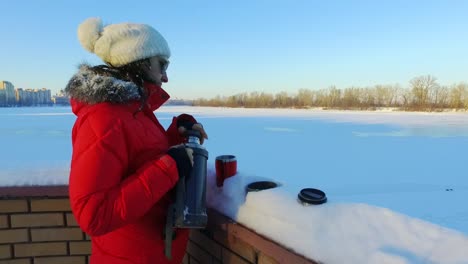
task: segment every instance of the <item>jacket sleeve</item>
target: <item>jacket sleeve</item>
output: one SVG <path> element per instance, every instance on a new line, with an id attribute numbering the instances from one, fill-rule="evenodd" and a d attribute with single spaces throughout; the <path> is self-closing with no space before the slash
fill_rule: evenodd
<path id="1" fill-rule="evenodd" d="M 185 138 L 179 134 L 178 129 L 178 125 L 177 125 L 179 121 L 183 121 L 197 123 L 196 119 L 191 115 L 187 114 L 182 114 L 176 117 L 173 117 L 172 122 L 168 128 L 167 130 L 167 134 L 169 142 L 169 145 L 172 146 L 180 144 L 186 142 L 186 138 Z"/>
<path id="2" fill-rule="evenodd" d="M 167 155 L 161 155 L 154 160 L 145 164 L 133 174 L 122 180 L 127 173 L 129 160 L 125 137 L 121 122 L 85 122 L 77 129 L 73 129 L 73 151 L 69 183 L 70 200 L 73 213 L 82 230 L 93 237 L 108 233 L 136 220 L 148 212 L 152 206 L 174 186 L 178 179 L 177 167 L 174 160 Z"/>

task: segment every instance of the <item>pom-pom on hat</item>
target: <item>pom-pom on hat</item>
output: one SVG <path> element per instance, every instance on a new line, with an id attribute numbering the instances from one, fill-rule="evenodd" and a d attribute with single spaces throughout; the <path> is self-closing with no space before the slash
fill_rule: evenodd
<path id="1" fill-rule="evenodd" d="M 157 56 L 167 59 L 170 57 L 170 50 L 166 40 L 159 32 L 150 26 L 145 24 L 123 23 L 104 26 L 100 18 L 89 18 L 78 26 L 78 38 L 82 46 L 87 50 L 95 54 L 105 62 L 115 67 L 119 67 L 139 60 Z"/>

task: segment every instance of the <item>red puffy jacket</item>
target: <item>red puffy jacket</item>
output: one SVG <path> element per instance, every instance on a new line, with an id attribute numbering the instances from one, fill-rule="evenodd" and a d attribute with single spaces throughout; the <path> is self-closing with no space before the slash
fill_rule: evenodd
<path id="1" fill-rule="evenodd" d="M 91 237 L 92 245 L 91 264 L 168 263 L 181 263 L 184 256 L 188 239 L 188 230 L 178 229 L 172 245 L 172 262 L 165 257 L 163 234 L 168 206 L 174 202 L 174 193 L 170 191 L 175 185 L 178 179 L 176 163 L 171 157 L 165 154 L 171 144 L 183 143 L 178 133 L 175 118 L 166 132 L 154 115 L 153 111 L 163 104 L 170 96 L 158 86 L 145 84 L 145 88 L 151 93 L 146 104 L 139 112 L 140 103 L 137 88 L 133 83 L 120 81 L 113 78 L 100 76 L 94 73 L 89 66 L 84 65 L 76 75 L 72 78 L 67 86 L 66 91 L 71 97 L 72 110 L 77 116 L 72 135 L 73 150 L 69 183 L 69 192 L 72 211 L 82 230 Z M 179 116 L 196 122 L 189 114 Z M 106 81 L 98 80 L 105 77 Z"/>

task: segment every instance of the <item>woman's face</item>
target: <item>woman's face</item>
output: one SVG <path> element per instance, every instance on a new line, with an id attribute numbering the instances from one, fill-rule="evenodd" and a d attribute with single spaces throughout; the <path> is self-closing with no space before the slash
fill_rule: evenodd
<path id="1" fill-rule="evenodd" d="M 163 58 L 157 57 L 151 57 L 150 60 L 150 66 L 147 70 L 146 68 L 145 71 L 146 77 L 158 85 L 162 85 L 162 83 L 164 83 L 168 82 L 168 79 L 166 71 L 169 63 L 169 61 Z"/>

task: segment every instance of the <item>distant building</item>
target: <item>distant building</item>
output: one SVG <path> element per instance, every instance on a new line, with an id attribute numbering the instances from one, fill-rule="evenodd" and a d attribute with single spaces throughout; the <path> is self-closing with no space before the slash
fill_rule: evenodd
<path id="1" fill-rule="evenodd" d="M 64 105 L 69 105 L 69 98 L 64 95 L 63 91 L 60 91 L 56 96 L 52 97 L 51 90 L 46 88 L 36 89 L 32 89 L 14 88 L 14 86 L 11 82 L 5 81 L 0 81 L 0 107 L 28 106 L 52 106 L 53 104 Z"/>
<path id="2" fill-rule="evenodd" d="M 22 106 L 24 101 L 24 93 L 25 93 L 23 89 L 24 88 L 17 88 L 16 90 L 15 88 L 16 97 L 16 101 L 18 106 Z"/>
<path id="3" fill-rule="evenodd" d="M 56 95 L 52 97 L 52 99 L 55 105 L 70 105 L 70 98 L 66 95 L 64 94 L 63 90 L 60 90 Z"/>
<path id="4" fill-rule="evenodd" d="M 52 105 L 53 103 L 52 101 L 51 90 L 44 88 L 38 90 L 36 89 L 35 91 L 37 94 L 38 101 L 38 105 Z"/>
<path id="5" fill-rule="evenodd" d="M 53 102 L 51 96 L 51 91 L 45 88 L 39 89 L 29 89 L 17 88 L 16 91 L 16 105 L 19 106 L 42 106 L 53 105 Z"/>
<path id="6" fill-rule="evenodd" d="M 7 81 L 0 81 L 0 106 L 12 106 L 16 105 L 15 91 L 12 83 Z"/>
<path id="7" fill-rule="evenodd" d="M 170 99 L 163 105 L 170 106 L 184 106 L 193 105 L 193 101 L 189 100 L 177 99 Z"/>

